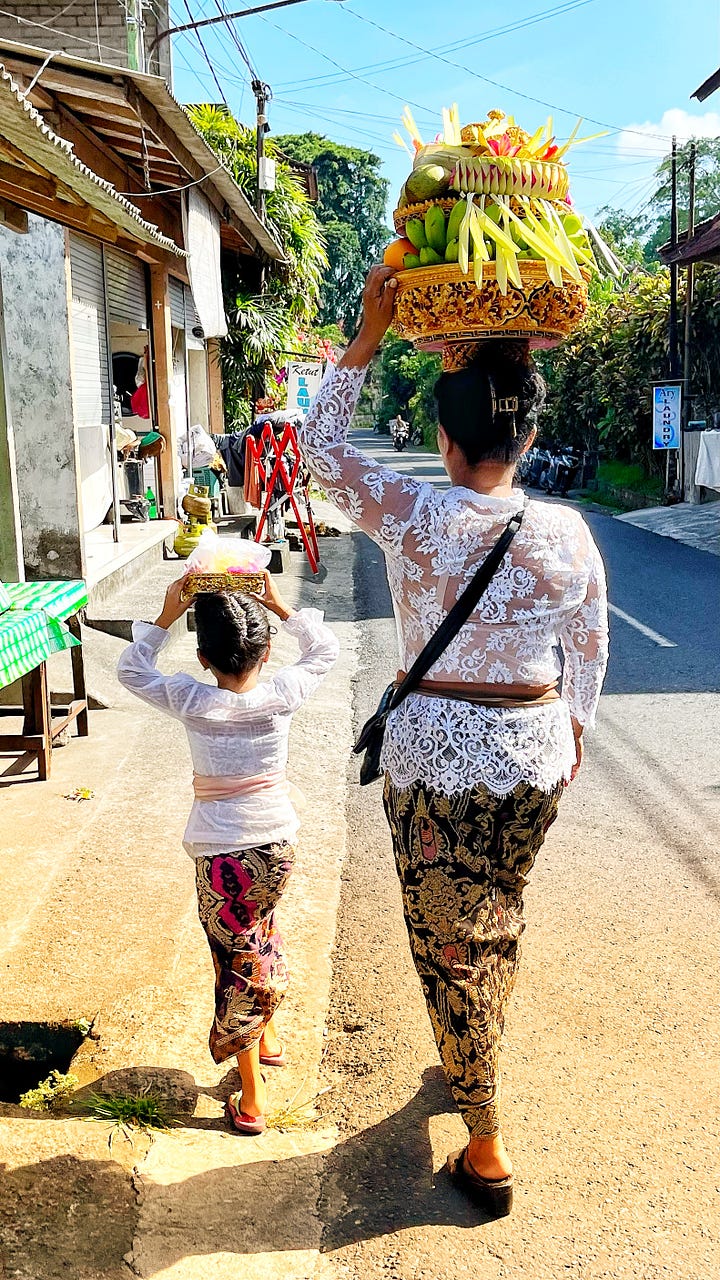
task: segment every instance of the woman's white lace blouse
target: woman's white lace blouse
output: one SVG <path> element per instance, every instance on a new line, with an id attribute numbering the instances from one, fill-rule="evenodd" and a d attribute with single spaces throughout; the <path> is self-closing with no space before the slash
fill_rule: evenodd
<path id="1" fill-rule="evenodd" d="M 608 638 L 605 578 L 600 554 L 580 513 L 561 504 L 528 501 L 520 489 L 506 497 L 487 496 L 459 486 L 444 491 L 380 465 L 347 442 L 347 431 L 367 370 L 346 367 L 330 372 L 298 434 L 307 463 L 333 502 L 378 544 L 384 553 L 395 612 L 402 665 L 407 670 L 476 571 L 514 513 L 525 505 L 524 522 L 478 607 L 428 676 L 441 681 L 504 685 L 547 686 L 563 675 L 562 700 L 527 708 L 487 708 L 460 701 L 413 694 L 388 718 L 382 761 L 396 786 L 404 787 L 418 779 L 449 796 L 480 783 L 502 796 L 524 781 L 548 791 L 569 775 L 576 757 L 570 715 L 584 725 L 593 724 L 607 661 Z"/>
<path id="2" fill-rule="evenodd" d="M 314 609 L 303 609 L 291 615 L 283 625 L 299 644 L 301 655 L 297 664 L 282 669 L 244 694 L 209 685 L 181 672 L 166 677 L 157 668 L 157 657 L 170 638 L 166 630 L 144 622 L 133 622 L 133 642 L 123 651 L 117 667 L 120 682 L 147 703 L 181 721 L 186 729 L 195 773 L 206 776 L 251 778 L 280 776 L 277 785 L 230 798 L 194 801 L 184 836 L 184 846 L 191 856 L 226 853 L 285 840 L 293 842 L 299 825 L 284 776 L 288 758 L 288 739 L 292 715 L 303 705 L 335 662 L 340 648 L 336 637 L 323 621 L 323 613 Z"/>

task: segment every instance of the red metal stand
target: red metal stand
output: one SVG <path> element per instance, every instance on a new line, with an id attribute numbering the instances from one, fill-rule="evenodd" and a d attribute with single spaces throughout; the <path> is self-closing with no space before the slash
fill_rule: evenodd
<path id="1" fill-rule="evenodd" d="M 275 498 L 276 482 L 280 482 L 295 516 L 308 560 L 313 573 L 317 573 L 319 566 L 319 549 L 313 515 L 309 500 L 307 485 L 297 486 L 302 460 L 294 426 L 287 422 L 278 438 L 271 423 L 265 423 L 259 438 L 248 435 L 246 449 L 246 465 L 255 467 L 262 498 L 261 512 L 255 538 L 260 543 L 270 508 Z M 295 494 L 296 488 L 300 488 L 306 511 L 306 522 L 302 519 Z M 267 458 L 273 459 L 268 475 Z"/>

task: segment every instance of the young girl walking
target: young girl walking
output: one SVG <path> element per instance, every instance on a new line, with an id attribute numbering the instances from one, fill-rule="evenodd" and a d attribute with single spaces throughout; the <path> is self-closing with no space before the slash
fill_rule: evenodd
<path id="1" fill-rule="evenodd" d="M 274 1015 L 288 987 L 288 973 L 274 913 L 294 865 L 294 842 L 299 825 L 286 775 L 290 721 L 293 715 L 312 694 L 336 660 L 340 645 L 318 609 L 291 610 L 281 597 L 270 574 L 266 572 L 264 596 L 209 594 L 194 598 L 199 664 L 215 678 L 216 686 L 183 674 L 163 676 L 155 666 L 171 627 L 189 607 L 182 599 L 182 579 L 169 587 L 161 613 L 154 623 L 134 622 L 133 639 L 118 663 L 119 682 L 147 703 L 180 720 L 186 728 L 193 762 L 195 798 L 184 835 L 184 847 L 195 861 L 199 916 L 209 942 L 215 973 L 215 1014 L 209 1037 L 210 1053 L 217 1064 L 236 1054 L 242 1089 L 228 1099 L 227 1112 L 237 1131 L 254 1135 L 264 1131 L 267 1098 L 262 1066 L 285 1066 L 285 1052 L 275 1030 Z M 302 655 L 294 666 L 283 668 L 268 680 L 259 679 L 272 647 L 267 611 L 275 614 L 298 642 Z"/>

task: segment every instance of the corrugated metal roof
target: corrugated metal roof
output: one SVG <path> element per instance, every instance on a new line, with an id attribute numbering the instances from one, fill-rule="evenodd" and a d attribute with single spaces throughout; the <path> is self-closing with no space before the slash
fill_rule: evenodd
<path id="1" fill-rule="evenodd" d="M 658 255 L 665 265 L 676 263 L 681 266 L 704 261 L 716 264 L 720 259 L 720 214 L 717 214 L 697 225 L 692 236 L 688 239 L 687 232 L 681 233 L 674 248 L 668 243 L 659 248 Z"/>
<path id="2" fill-rule="evenodd" d="M 152 224 L 143 219 L 133 204 L 117 193 L 114 187 L 91 170 L 75 156 L 72 145 L 54 133 L 37 110 L 24 98 L 20 88 L 0 62 L 0 135 L 9 141 L 25 155 L 79 196 L 88 205 L 104 215 L 116 226 L 142 242 L 156 244 L 178 257 L 185 257 L 184 251 Z"/>

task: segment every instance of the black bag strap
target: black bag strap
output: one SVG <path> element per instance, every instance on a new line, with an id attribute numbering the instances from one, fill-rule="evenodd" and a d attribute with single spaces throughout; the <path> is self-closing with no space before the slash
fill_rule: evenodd
<path id="1" fill-rule="evenodd" d="M 420 682 L 457 635 L 474 610 L 498 569 L 512 541 L 522 524 L 524 513 L 523 508 L 512 517 L 499 539 L 480 565 L 473 578 L 416 659 L 410 670 L 395 690 L 388 705 L 388 712 L 398 707 Z"/>

